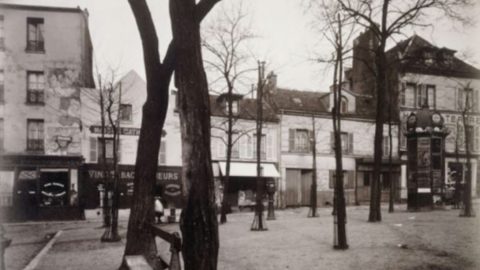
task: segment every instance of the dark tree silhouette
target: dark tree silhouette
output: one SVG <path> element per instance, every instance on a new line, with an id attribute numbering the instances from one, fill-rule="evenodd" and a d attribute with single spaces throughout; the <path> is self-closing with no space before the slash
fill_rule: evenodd
<path id="1" fill-rule="evenodd" d="M 216 269 L 218 253 L 218 230 L 214 210 L 213 178 L 210 161 L 210 130 L 207 82 L 203 68 L 200 47 L 200 23 L 219 0 L 202 0 L 197 3 L 193 0 L 171 0 L 170 4 L 173 38 L 162 61 L 159 53 L 158 38 L 151 14 L 145 0 L 128 0 L 135 18 L 142 42 L 146 75 L 147 91 L 147 99 L 143 107 L 143 114 L 136 159 L 133 200 L 128 227 L 126 248 L 124 255 L 144 255 L 151 265 L 155 264 L 156 250 L 154 237 L 148 227 L 154 217 L 154 202 L 153 195 L 161 135 L 168 106 L 168 91 L 173 71 L 176 70 L 176 84 L 179 89 L 179 103 L 182 135 L 183 167 L 182 175 L 184 192 L 188 194 L 186 205 L 182 212 L 181 225 L 183 240 L 186 244 L 182 247 L 185 269 Z"/>

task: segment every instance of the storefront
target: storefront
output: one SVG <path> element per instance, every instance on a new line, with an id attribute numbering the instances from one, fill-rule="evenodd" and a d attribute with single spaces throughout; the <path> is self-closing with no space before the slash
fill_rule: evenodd
<path id="1" fill-rule="evenodd" d="M 257 164 L 253 162 L 231 162 L 230 167 L 228 190 L 228 196 L 227 200 L 229 205 L 232 206 L 241 208 L 254 206 L 257 186 Z M 261 163 L 261 178 L 265 183 L 265 187 L 267 184 L 267 180 L 272 179 L 276 180 L 281 176 L 273 163 Z M 223 196 L 223 191 L 222 178 L 226 173 L 226 162 L 219 162 L 214 165 L 219 167 L 215 168 L 217 178 L 216 185 L 218 204 Z M 275 187 L 278 187 L 278 183 L 276 183 Z"/>
<path id="2" fill-rule="evenodd" d="M 1 207 L 2 220 L 53 220 L 76 219 L 82 218 L 83 214 L 81 207 L 81 203 L 78 198 L 79 168 L 82 163 L 82 157 L 78 156 L 14 155 L 0 155 Z"/>
<path id="3" fill-rule="evenodd" d="M 401 189 L 402 189 L 400 178 L 401 172 L 401 161 L 395 158 L 390 165 L 388 159 L 382 159 L 380 177 L 381 201 L 388 201 L 390 194 L 390 188 L 392 184 L 395 191 L 395 200 L 400 200 Z M 371 185 L 373 180 L 374 162 L 373 158 L 360 158 L 356 160 L 356 176 L 354 194 L 357 202 L 366 202 L 370 200 Z"/>
<path id="4" fill-rule="evenodd" d="M 93 209 L 101 207 L 103 204 L 102 199 L 104 195 L 105 185 L 106 181 L 105 176 L 105 172 L 109 173 L 107 181 L 113 181 L 114 172 L 112 168 L 105 169 L 103 165 L 97 164 L 84 164 L 82 171 L 82 184 L 81 197 L 85 204 L 85 209 Z M 155 196 L 161 196 L 163 200 L 167 203 L 166 207 L 182 208 L 184 197 L 182 193 L 181 167 L 165 166 L 158 166 L 156 177 Z M 119 165 L 120 180 L 119 187 L 119 208 L 130 208 L 132 202 L 135 171 L 135 165 Z"/>

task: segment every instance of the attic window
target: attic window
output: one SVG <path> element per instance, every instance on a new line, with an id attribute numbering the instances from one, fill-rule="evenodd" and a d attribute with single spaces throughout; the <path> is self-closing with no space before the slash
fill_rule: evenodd
<path id="1" fill-rule="evenodd" d="M 430 51 L 425 51 L 423 54 L 423 55 L 425 62 L 425 63 L 430 64 L 434 63 L 433 62 L 433 53 Z"/>
<path id="2" fill-rule="evenodd" d="M 293 100 L 293 102 L 298 105 L 302 105 L 302 102 L 300 98 L 295 97 L 291 99 Z"/>
<path id="3" fill-rule="evenodd" d="M 238 114 L 238 110 L 239 106 L 238 100 L 233 100 L 231 104 L 232 108 L 232 114 L 234 115 Z M 227 106 L 225 106 L 226 113 L 228 114 L 229 112 L 228 108 L 228 104 L 227 102 Z"/>

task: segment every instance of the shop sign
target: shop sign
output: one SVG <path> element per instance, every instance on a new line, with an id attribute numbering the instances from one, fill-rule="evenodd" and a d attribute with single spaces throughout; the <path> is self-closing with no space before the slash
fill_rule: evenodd
<path id="1" fill-rule="evenodd" d="M 417 141 L 417 183 L 418 187 L 430 187 L 430 179 L 431 157 L 431 147 L 430 138 L 424 138 L 420 137 Z"/>
<path id="2" fill-rule="evenodd" d="M 38 178 L 37 171 L 35 170 L 23 170 L 19 172 L 18 179 L 21 180 L 34 180 Z"/>
<path id="3" fill-rule="evenodd" d="M 121 127 L 120 128 L 120 134 L 122 135 L 135 136 L 139 136 L 140 134 L 140 130 L 139 128 Z M 101 126 L 93 125 L 89 127 L 91 133 L 98 134 L 102 134 L 102 128 Z M 113 127 L 110 126 L 106 126 L 104 130 L 105 130 L 105 134 L 113 134 Z"/>

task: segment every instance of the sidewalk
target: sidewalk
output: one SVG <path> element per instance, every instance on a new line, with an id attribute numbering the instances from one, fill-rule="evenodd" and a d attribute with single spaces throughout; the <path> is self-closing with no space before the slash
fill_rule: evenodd
<path id="1" fill-rule="evenodd" d="M 228 215 L 228 223 L 219 227 L 220 245 L 218 269 L 247 269 L 251 270 L 296 269 L 413 269 L 417 270 L 436 269 L 446 270 L 461 269 L 480 269 L 480 218 L 458 218 L 458 210 L 453 210 L 413 213 L 406 212 L 403 206 L 396 206 L 397 213 L 387 214 L 386 207 L 382 209 L 383 219 L 382 223 L 367 223 L 368 206 L 351 207 L 347 209 L 348 216 L 347 231 L 350 248 L 345 251 L 332 250 L 333 234 L 333 221 L 330 208 L 319 208 L 320 218 L 306 218 L 308 208 L 289 209 L 276 212 L 277 220 L 267 221 L 268 231 L 260 232 L 249 231 L 253 215 L 250 211 Z M 121 262 L 124 246 L 126 227 L 126 219 L 120 223 L 121 243 L 101 243 L 99 239 L 103 232 L 100 222 L 77 222 L 65 226 L 57 225 L 49 227 L 48 230 L 63 229 L 62 234 L 40 263 L 36 269 L 116 269 Z M 8 248 L 7 253 L 7 269 L 22 269 L 10 267 L 12 262 L 10 256 L 18 251 Z M 170 229 L 178 229 L 178 225 L 168 225 Z M 475 209 L 480 207 L 477 200 Z"/>

